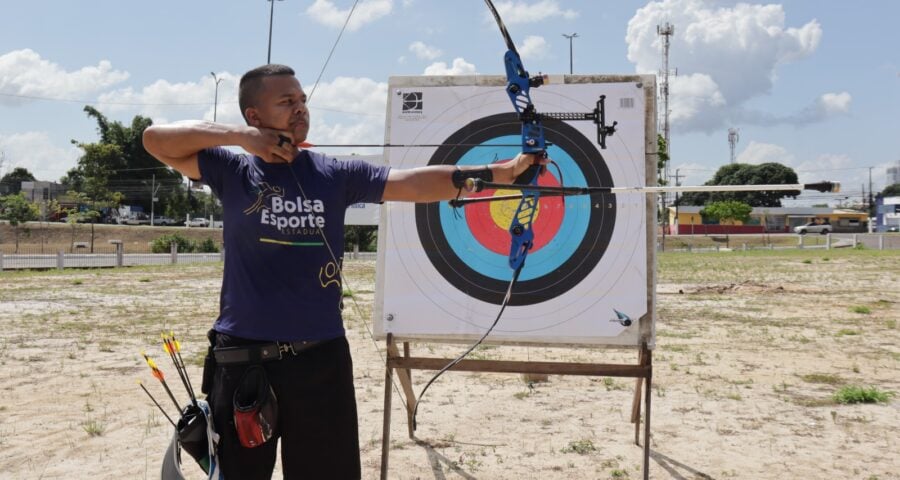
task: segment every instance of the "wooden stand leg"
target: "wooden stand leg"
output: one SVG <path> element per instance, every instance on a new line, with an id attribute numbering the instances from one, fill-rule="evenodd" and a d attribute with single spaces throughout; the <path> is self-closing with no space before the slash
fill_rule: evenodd
<path id="1" fill-rule="evenodd" d="M 390 333 L 387 340 L 388 348 L 388 361 L 386 365 L 385 388 L 383 423 L 382 451 L 381 458 L 381 469 L 380 476 L 381 480 L 386 480 L 387 478 L 389 456 L 390 444 L 390 430 L 391 414 L 392 392 L 393 379 L 392 378 L 392 368 L 389 361 L 391 353 L 389 348 L 392 342 Z"/>
<path id="2" fill-rule="evenodd" d="M 652 353 L 647 348 L 645 343 L 642 348 L 644 360 L 649 368 L 646 381 L 645 400 L 645 415 L 644 424 L 645 428 L 644 435 L 644 458 L 643 467 L 645 480 L 649 479 L 650 442 L 651 400 L 652 396 L 651 391 L 652 369 Z"/>
<path id="3" fill-rule="evenodd" d="M 635 445 L 640 445 L 640 428 L 641 398 L 643 383 L 643 378 L 637 377 L 635 380 L 635 387 L 633 399 L 631 421 L 635 427 L 635 435 L 634 439 Z M 639 356 L 638 361 L 639 365 L 644 365 L 644 349 L 642 348 L 639 352 Z"/>
<path id="4" fill-rule="evenodd" d="M 398 367 L 396 370 L 401 387 L 406 398 L 407 419 L 409 439 L 413 439 L 414 435 L 412 418 L 416 402 L 416 397 L 412 387 L 411 379 L 410 375 L 411 369 Z M 400 354 L 398 349 L 392 338 L 389 337 L 387 346 L 388 352 L 388 359 L 395 358 L 400 358 Z M 408 357 L 408 346 L 405 350 L 405 357 Z"/>

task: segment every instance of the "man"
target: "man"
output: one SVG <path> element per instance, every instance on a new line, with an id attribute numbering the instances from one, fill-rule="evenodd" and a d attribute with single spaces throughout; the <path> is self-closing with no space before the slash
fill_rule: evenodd
<path id="1" fill-rule="evenodd" d="M 210 336 L 217 365 L 203 376 L 213 375 L 208 397 L 219 439 L 220 464 L 226 478 L 247 480 L 270 478 L 276 457 L 276 439 L 281 438 L 284 478 L 360 478 L 358 429 L 351 360 L 340 313 L 341 289 L 340 269 L 345 209 L 353 203 L 391 201 L 432 202 L 457 197 L 464 177 L 491 178 L 497 182 L 510 183 L 533 164 L 547 162 L 532 155 L 520 155 L 510 162 L 462 170 L 448 165 L 402 170 L 355 161 L 343 162 L 293 146 L 306 140 L 310 123 L 305 94 L 291 68 L 272 64 L 248 71 L 240 81 L 239 104 L 247 126 L 192 121 L 148 127 L 143 135 L 144 146 L 153 156 L 188 177 L 205 181 L 222 202 L 224 211 L 225 264 L 219 314 Z M 254 400 L 267 397 L 267 382 L 277 402 L 278 417 L 254 414 Z M 251 415 L 236 416 L 235 402 L 247 402 Z M 225 144 L 240 146 L 252 155 L 239 155 L 222 148 Z M 274 431 L 266 432 L 266 421 L 274 421 Z"/>

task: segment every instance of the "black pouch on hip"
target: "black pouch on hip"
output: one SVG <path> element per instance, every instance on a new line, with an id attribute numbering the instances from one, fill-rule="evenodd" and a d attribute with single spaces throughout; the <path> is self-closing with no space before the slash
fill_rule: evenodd
<path id="1" fill-rule="evenodd" d="M 216 331 L 211 329 L 207 334 L 210 344 L 206 355 L 204 359 L 204 363 L 201 386 L 201 392 L 207 395 L 211 392 L 215 371 L 217 365 L 213 351 L 215 345 Z"/>
<path id="2" fill-rule="evenodd" d="M 275 435 L 278 416 L 278 409 L 276 396 L 267 379 L 265 371 L 262 366 L 256 365 L 249 368 L 242 377 L 233 397 L 234 422 L 241 445 L 246 448 L 258 447 L 268 441 Z"/>

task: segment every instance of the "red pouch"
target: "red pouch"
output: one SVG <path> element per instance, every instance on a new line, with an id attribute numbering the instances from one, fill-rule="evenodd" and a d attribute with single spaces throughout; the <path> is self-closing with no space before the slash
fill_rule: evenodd
<path id="1" fill-rule="evenodd" d="M 252 448 L 260 446 L 275 436 L 278 414 L 277 400 L 275 394 L 268 381 L 264 369 L 258 365 L 249 368 L 242 377 L 238 387 L 235 391 L 233 399 L 234 422 L 241 445 L 246 448 Z"/>

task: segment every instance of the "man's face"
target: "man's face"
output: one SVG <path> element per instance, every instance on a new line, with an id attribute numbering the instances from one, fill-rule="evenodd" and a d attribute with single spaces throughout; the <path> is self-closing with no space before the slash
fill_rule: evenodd
<path id="1" fill-rule="evenodd" d="M 309 112 L 306 106 L 307 97 L 296 77 L 289 75 L 277 75 L 263 78 L 261 88 L 256 100 L 256 106 L 248 109 L 250 124 L 257 127 L 269 128 L 291 132 L 294 142 L 298 143 L 306 140 L 309 129 Z"/>

